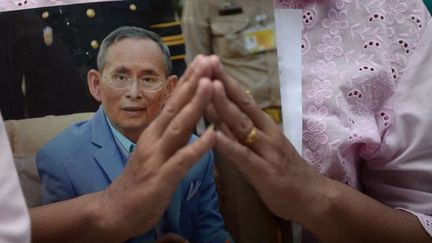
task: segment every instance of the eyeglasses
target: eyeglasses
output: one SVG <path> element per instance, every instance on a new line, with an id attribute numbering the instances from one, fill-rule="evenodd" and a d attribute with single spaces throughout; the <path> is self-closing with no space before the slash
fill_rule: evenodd
<path id="1" fill-rule="evenodd" d="M 164 82 L 162 78 L 154 75 L 145 75 L 136 80 L 141 88 L 148 91 L 159 91 L 162 87 Z M 106 79 L 106 83 L 112 87 L 114 88 L 121 89 L 127 88 L 135 79 L 130 75 L 123 73 L 112 73 L 109 79 Z"/>

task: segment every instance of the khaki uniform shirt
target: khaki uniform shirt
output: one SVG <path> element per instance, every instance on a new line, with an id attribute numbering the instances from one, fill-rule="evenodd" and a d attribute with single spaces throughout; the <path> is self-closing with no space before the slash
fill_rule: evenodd
<path id="1" fill-rule="evenodd" d="M 245 0 L 186 0 L 184 4 L 182 20 L 182 25 L 186 43 L 186 49 L 187 61 L 189 62 L 198 54 L 214 54 L 219 55 L 226 71 L 232 76 L 240 82 L 245 89 L 249 89 L 256 100 L 260 104 L 262 108 L 280 105 L 280 93 L 278 76 L 277 57 L 275 50 L 262 52 L 255 54 L 249 54 L 244 45 L 243 33 L 248 30 L 258 25 L 274 27 L 274 12 L 272 1 L 264 0 L 249 1 Z M 242 9 L 242 13 L 238 13 L 226 15 L 221 15 L 220 11 L 224 9 L 224 2 L 231 2 L 236 4 Z M 261 22 L 256 21 L 256 15 L 263 15 L 267 17 Z"/>

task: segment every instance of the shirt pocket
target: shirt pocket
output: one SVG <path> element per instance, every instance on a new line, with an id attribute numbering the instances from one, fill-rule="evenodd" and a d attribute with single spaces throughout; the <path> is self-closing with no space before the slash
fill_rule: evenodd
<path id="1" fill-rule="evenodd" d="M 213 41 L 213 45 L 214 53 L 219 55 L 223 57 L 228 57 L 232 58 L 245 56 L 248 54 L 244 45 L 243 32 L 249 27 L 250 23 L 250 18 L 243 14 L 239 14 L 237 15 L 219 16 L 212 20 L 211 27 Z"/>

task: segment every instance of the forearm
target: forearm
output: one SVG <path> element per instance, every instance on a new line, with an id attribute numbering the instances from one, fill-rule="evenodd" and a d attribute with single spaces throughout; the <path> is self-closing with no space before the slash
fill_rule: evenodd
<path id="1" fill-rule="evenodd" d="M 321 177 L 317 192 L 309 203 L 302 204 L 307 205 L 304 210 L 312 213 L 302 215 L 302 217 L 299 221 L 318 238 L 320 242 L 432 242 L 432 240 L 423 228 L 417 218 L 413 215 L 404 211 L 391 208 L 350 187 L 338 182 L 325 177 Z"/>
<path id="2" fill-rule="evenodd" d="M 94 193 L 65 201 L 46 205 L 30 209 L 30 213 L 32 226 L 32 242 L 119 242 L 124 241 L 127 234 L 123 229 L 114 227 L 110 222 L 114 222 L 114 220 L 106 220 L 110 217 L 104 213 L 100 204 L 101 193 Z"/>

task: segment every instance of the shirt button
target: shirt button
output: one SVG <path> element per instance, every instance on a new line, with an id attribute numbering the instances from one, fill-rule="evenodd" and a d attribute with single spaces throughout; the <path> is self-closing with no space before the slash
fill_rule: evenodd
<path id="1" fill-rule="evenodd" d="M 43 37 L 44 43 L 48 46 L 52 45 L 53 43 L 53 31 L 51 27 L 48 26 L 43 29 Z"/>
<path id="2" fill-rule="evenodd" d="M 43 19 L 47 19 L 49 16 L 49 12 L 48 11 L 44 11 L 41 16 L 42 16 Z"/>
<path id="3" fill-rule="evenodd" d="M 86 15 L 90 18 L 91 18 L 95 17 L 96 13 L 95 13 L 94 9 L 90 9 L 92 8 L 88 9 L 87 8 Z"/>
<path id="4" fill-rule="evenodd" d="M 130 4 L 129 7 L 131 11 L 136 11 L 137 10 L 137 6 L 134 4 Z"/>
<path id="5" fill-rule="evenodd" d="M 98 41 L 94 40 L 92 40 L 90 44 L 93 49 L 98 49 L 99 45 Z"/>

